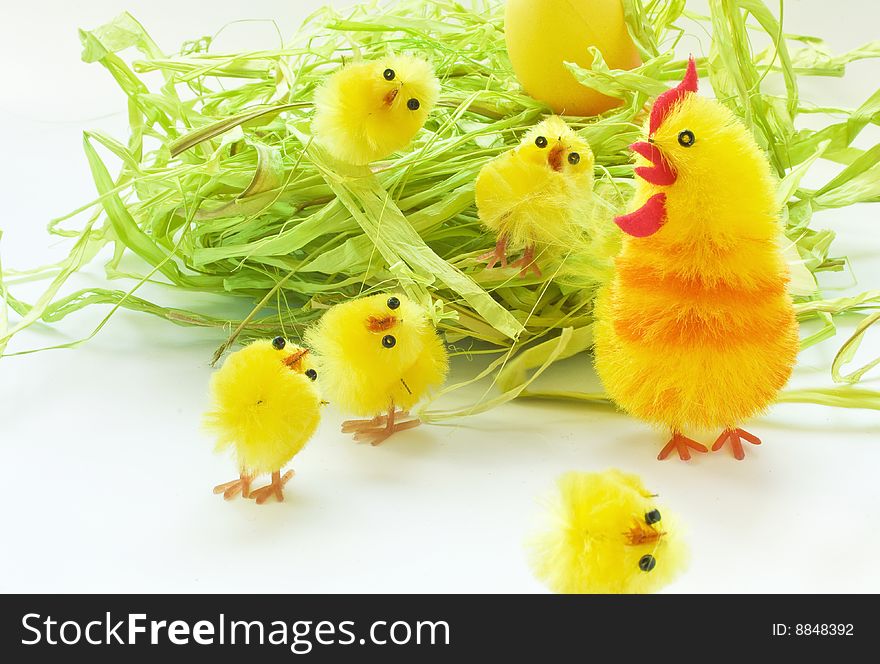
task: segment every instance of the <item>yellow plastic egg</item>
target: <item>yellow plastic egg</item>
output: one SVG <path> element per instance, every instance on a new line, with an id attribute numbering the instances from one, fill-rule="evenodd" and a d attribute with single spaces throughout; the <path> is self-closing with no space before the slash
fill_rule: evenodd
<path id="1" fill-rule="evenodd" d="M 569 61 L 588 68 L 593 61 L 587 47 L 596 46 L 611 69 L 631 69 L 641 64 L 639 54 L 627 31 L 621 0 L 507 0 L 505 26 L 507 50 L 518 80 L 529 95 L 549 105 L 556 113 L 571 115 L 593 115 L 603 112 L 620 104 L 620 100 L 606 96 L 579 83 L 563 63 Z"/>

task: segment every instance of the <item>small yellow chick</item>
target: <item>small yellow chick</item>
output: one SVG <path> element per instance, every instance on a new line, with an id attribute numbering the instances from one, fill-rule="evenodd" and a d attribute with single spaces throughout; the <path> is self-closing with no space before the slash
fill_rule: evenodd
<path id="1" fill-rule="evenodd" d="M 675 519 L 665 508 L 659 509 L 651 492 L 646 490 L 637 476 L 616 470 L 609 470 L 599 473 L 569 472 L 559 478 L 552 508 L 553 523 L 532 541 L 532 566 L 535 573 L 552 591 L 565 594 L 646 593 L 654 592 L 671 581 L 685 567 L 687 555 L 685 546 L 678 535 Z"/>
<path id="2" fill-rule="evenodd" d="M 439 83 L 430 64 L 424 60 L 408 55 L 395 55 L 378 60 L 352 63 L 331 75 L 317 92 L 315 98 L 316 109 L 312 129 L 319 142 L 339 160 L 356 165 L 363 165 L 384 158 L 406 147 L 424 125 L 430 111 L 436 103 L 439 92 Z"/>
<path id="3" fill-rule="evenodd" d="M 233 447 L 240 470 L 239 479 L 214 487 L 214 494 L 222 493 L 227 501 L 239 495 L 263 504 L 271 497 L 283 502 L 283 487 L 294 474 L 291 469 L 282 476 L 280 471 L 307 443 L 319 423 L 321 399 L 314 383 L 318 372 L 308 364 L 308 351 L 288 343 L 281 336 L 271 340 L 257 341 L 230 355 L 211 380 L 213 407 L 206 415 L 205 424 L 217 437 L 217 451 Z M 255 475 L 271 472 L 271 484 L 251 492 L 250 487 Z"/>
<path id="4" fill-rule="evenodd" d="M 342 426 L 343 433 L 354 433 L 354 439 L 377 445 L 397 431 L 413 428 L 421 422 L 417 419 L 401 420 L 408 417 L 408 410 L 422 398 L 430 388 L 442 384 L 449 366 L 446 348 L 421 307 L 404 296 L 387 294 L 365 297 L 334 306 L 306 333 L 306 342 L 315 351 L 324 389 L 330 400 L 343 410 L 370 419 L 345 421 Z"/>
<path id="5" fill-rule="evenodd" d="M 494 250 L 479 258 L 488 261 L 487 270 L 499 263 L 506 268 L 508 251 L 524 251 L 523 257 L 509 265 L 521 268 L 521 277 L 533 270 L 540 278 L 541 272 L 534 260 L 537 245 L 544 251 L 557 254 L 571 249 L 583 235 L 583 225 L 588 218 L 592 196 L 594 157 L 588 143 L 576 134 L 559 116 L 550 116 L 529 131 L 518 146 L 502 154 L 482 167 L 476 182 L 476 201 L 479 217 L 485 227 L 497 233 L 497 243 Z"/>

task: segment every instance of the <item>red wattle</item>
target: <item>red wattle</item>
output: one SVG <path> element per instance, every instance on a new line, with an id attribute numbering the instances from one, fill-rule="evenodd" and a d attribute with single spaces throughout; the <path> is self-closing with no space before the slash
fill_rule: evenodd
<path id="1" fill-rule="evenodd" d="M 626 215 L 615 217 L 615 223 L 626 233 L 635 237 L 647 237 L 657 232 L 666 221 L 666 194 L 658 193 L 649 198 L 640 208 Z"/>

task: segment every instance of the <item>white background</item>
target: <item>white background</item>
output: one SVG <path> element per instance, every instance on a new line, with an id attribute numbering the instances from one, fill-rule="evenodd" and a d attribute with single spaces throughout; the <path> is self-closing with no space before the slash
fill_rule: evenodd
<path id="1" fill-rule="evenodd" d="M 199 426 L 210 372 L 207 362 L 223 333 L 174 327 L 147 316 L 120 312 L 94 341 L 76 350 L 40 353 L 0 360 L 0 591 L 221 592 L 528 592 L 544 590 L 529 574 L 522 544 L 543 495 L 564 470 L 618 467 L 640 474 L 687 526 L 693 559 L 689 571 L 667 590 L 683 592 L 880 592 L 880 417 L 874 412 L 791 405 L 778 407 L 748 427 L 766 441 L 739 464 L 726 451 L 685 463 L 654 460 L 663 438 L 643 424 L 607 410 L 544 402 L 519 402 L 446 426 L 425 427 L 397 436 L 379 448 L 356 445 L 337 431 L 341 416 L 329 408 L 318 435 L 292 465 L 298 470 L 283 504 L 225 503 L 210 488 L 235 476 L 233 463 L 212 453 L 212 442 Z M 3 68 L 0 92 L 3 260 L 6 267 L 27 268 L 61 258 L 70 246 L 44 234 L 45 222 L 91 199 L 95 191 L 80 146 L 83 128 L 103 128 L 125 139 L 125 99 L 102 67 L 80 63 L 76 27 L 95 27 L 128 8 L 166 51 L 239 18 L 274 18 L 287 36 L 317 1 L 94 0 L 78 4 L 54 0 L 4 8 L 0 29 Z M 823 35 L 837 52 L 879 37 L 880 14 L 873 0 L 836 1 L 833 12 L 825 0 L 786 0 L 787 31 Z M 834 253 L 851 257 L 860 290 L 880 286 L 877 204 L 818 214 L 814 224 L 839 230 Z M 879 84 L 880 63 L 853 64 L 846 80 L 820 79 L 802 84 L 802 97 L 854 108 Z M 35 327 L 9 350 L 63 343 L 86 333 L 104 312 L 81 313 L 57 329 Z M 830 385 L 827 369 L 839 338 L 801 356 L 795 385 Z M 271 23 L 233 25 L 219 38 L 220 49 L 278 42 Z M 597 387 L 587 359 L 580 357 L 553 371 L 546 384 Z M 100 261 L 74 285 L 103 284 Z M 706 53 L 705 35 L 684 39 L 683 48 Z M 874 357 L 880 350 L 876 331 L 859 357 Z M 836 276 L 830 294 L 845 294 L 849 276 Z M 150 292 L 167 304 L 191 305 L 161 290 Z M 874 130 L 859 144 L 865 148 L 879 139 Z M 20 286 L 16 294 L 32 298 L 37 289 Z M 472 369 L 464 360 L 455 369 L 460 376 Z"/>

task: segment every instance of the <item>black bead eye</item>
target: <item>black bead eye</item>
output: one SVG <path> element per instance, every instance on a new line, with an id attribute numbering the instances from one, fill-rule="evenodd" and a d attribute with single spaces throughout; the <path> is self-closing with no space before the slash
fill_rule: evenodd
<path id="1" fill-rule="evenodd" d="M 573 152 L 568 155 L 568 162 L 572 165 L 576 165 L 580 162 L 580 156 L 577 152 Z"/>
<path id="2" fill-rule="evenodd" d="M 282 336 L 277 336 L 271 342 L 274 349 L 279 350 L 283 350 L 286 345 L 286 341 Z"/>
<path id="3" fill-rule="evenodd" d="M 693 132 L 687 129 L 682 131 L 678 135 L 678 141 L 681 146 L 686 147 L 691 147 L 695 142 L 695 136 Z"/>
<path id="4" fill-rule="evenodd" d="M 311 380 L 314 381 L 316 380 L 318 375 L 315 369 L 309 369 L 305 371 L 305 375 Z"/>
<path id="5" fill-rule="evenodd" d="M 385 335 L 382 339 L 382 346 L 388 349 L 393 348 L 396 344 L 396 338 L 392 335 Z"/>
<path id="6" fill-rule="evenodd" d="M 546 137 L 542 136 L 538 136 L 535 140 L 535 145 L 539 148 L 545 148 L 548 144 Z"/>
<path id="7" fill-rule="evenodd" d="M 645 521 L 648 525 L 652 525 L 661 521 L 661 515 L 658 509 L 653 509 L 645 514 Z"/>
<path id="8" fill-rule="evenodd" d="M 385 80 L 390 81 L 394 80 L 396 75 L 394 70 L 390 68 L 386 68 L 383 73 L 383 76 Z"/>
<path id="9" fill-rule="evenodd" d="M 420 107 L 420 102 L 415 98 L 410 98 L 407 102 L 407 108 L 412 111 L 417 111 Z"/>
<path id="10" fill-rule="evenodd" d="M 651 554 L 646 554 L 640 558 L 638 565 L 640 570 L 644 572 L 649 572 L 655 568 L 656 564 L 656 559 Z"/>
<path id="11" fill-rule="evenodd" d="M 400 307 L 400 301 L 397 297 L 393 296 L 388 298 L 387 303 L 387 307 L 392 310 L 395 310 Z"/>

